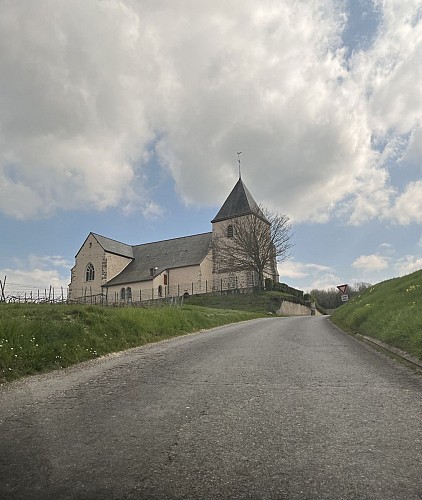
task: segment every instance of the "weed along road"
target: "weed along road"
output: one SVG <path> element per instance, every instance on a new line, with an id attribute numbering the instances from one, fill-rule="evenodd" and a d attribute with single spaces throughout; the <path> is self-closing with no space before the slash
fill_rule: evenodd
<path id="1" fill-rule="evenodd" d="M 284 499 L 422 499 L 422 377 L 338 330 L 324 317 L 297 318 L 264 318 L 182 337 L 85 363 L 62 372 L 30 378 L 0 388 L 0 498 L 39 499 Z"/>

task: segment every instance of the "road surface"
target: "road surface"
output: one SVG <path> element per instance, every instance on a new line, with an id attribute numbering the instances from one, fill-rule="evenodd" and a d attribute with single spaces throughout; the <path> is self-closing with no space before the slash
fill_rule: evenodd
<path id="1" fill-rule="evenodd" d="M 328 499 L 422 499 L 422 377 L 338 330 L 324 317 L 268 318 L 233 325 L 182 337 L 85 363 L 62 372 L 30 378 L 0 388 L 0 498 L 43 499 Z"/>

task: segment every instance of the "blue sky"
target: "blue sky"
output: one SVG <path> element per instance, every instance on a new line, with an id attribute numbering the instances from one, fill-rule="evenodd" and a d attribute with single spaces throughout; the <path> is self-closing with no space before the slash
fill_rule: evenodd
<path id="1" fill-rule="evenodd" d="M 131 245 L 209 231 L 210 223 L 237 180 L 237 151 L 242 151 L 242 178 L 257 202 L 291 217 L 294 227 L 292 258 L 279 266 L 280 280 L 301 289 L 330 288 L 343 283 L 377 282 L 422 268 L 422 127 L 422 8 L 419 0 L 384 0 L 222 1 L 70 1 L 36 0 L 23 3 L 4 0 L 0 24 L 0 280 L 7 276 L 6 293 L 67 286 L 75 255 L 90 230 Z"/>

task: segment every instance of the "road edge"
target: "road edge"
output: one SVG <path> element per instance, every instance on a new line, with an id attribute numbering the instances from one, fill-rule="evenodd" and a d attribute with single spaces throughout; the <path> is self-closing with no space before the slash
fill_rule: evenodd
<path id="1" fill-rule="evenodd" d="M 387 344 L 377 339 L 372 338 L 358 333 L 353 333 L 343 330 L 333 323 L 329 317 L 330 323 L 336 328 L 342 332 L 353 337 L 366 344 L 378 351 L 383 353 L 413 369 L 414 370 L 422 373 L 422 361 L 406 352 L 394 347 Z"/>

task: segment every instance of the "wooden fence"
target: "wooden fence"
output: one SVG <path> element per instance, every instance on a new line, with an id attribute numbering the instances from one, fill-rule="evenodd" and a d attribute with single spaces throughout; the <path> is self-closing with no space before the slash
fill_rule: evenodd
<path id="1" fill-rule="evenodd" d="M 5 276 L 3 280 L 0 280 L 0 303 L 67 303 L 67 288 L 63 287 L 55 287 L 51 285 L 47 288 L 38 288 L 34 286 L 10 284 L 7 283 L 7 276 Z"/>

